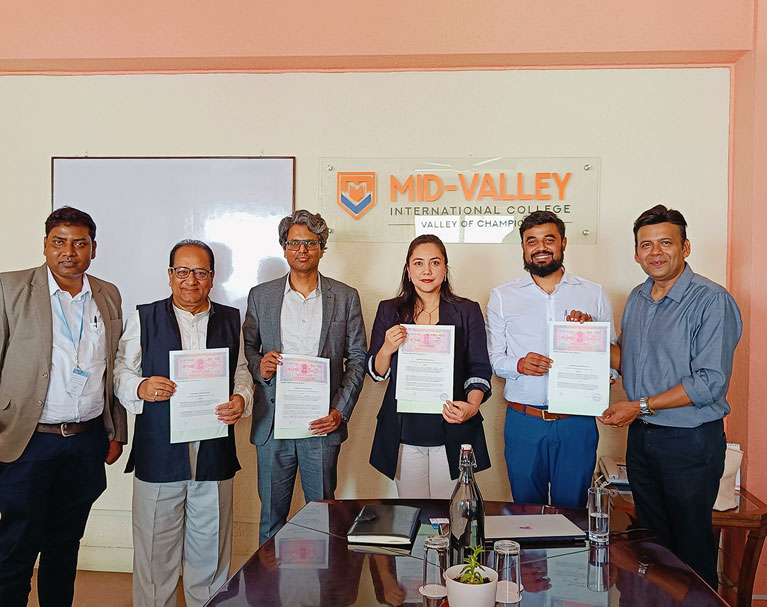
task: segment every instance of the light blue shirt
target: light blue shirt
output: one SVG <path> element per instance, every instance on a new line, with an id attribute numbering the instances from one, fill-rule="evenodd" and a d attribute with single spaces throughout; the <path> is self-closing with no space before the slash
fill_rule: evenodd
<path id="1" fill-rule="evenodd" d="M 686 264 L 685 269 L 666 295 L 657 302 L 652 300 L 651 293 L 654 281 L 650 278 L 632 290 L 625 306 L 619 343 L 622 348 L 621 362 L 624 388 L 630 400 L 654 396 L 681 383 L 693 404 L 687 406 L 657 411 L 655 415 L 641 418 L 649 423 L 675 427 L 697 427 L 703 423 L 722 418 L 730 412 L 726 396 L 732 369 L 733 354 L 742 332 L 742 322 L 738 307 L 732 296 L 721 286 L 697 274 Z"/>
<path id="2" fill-rule="evenodd" d="M 548 376 L 520 375 L 517 370 L 517 362 L 531 351 L 548 357 L 548 321 L 564 321 L 571 311 L 576 310 L 589 314 L 594 321 L 609 322 L 611 326 L 611 341 L 615 341 L 612 307 L 601 285 L 569 273 L 565 271 L 560 282 L 550 295 L 537 285 L 529 273 L 492 290 L 487 308 L 487 326 L 489 357 L 494 374 L 505 379 L 504 397 L 509 401 L 541 407 L 547 405 Z"/>

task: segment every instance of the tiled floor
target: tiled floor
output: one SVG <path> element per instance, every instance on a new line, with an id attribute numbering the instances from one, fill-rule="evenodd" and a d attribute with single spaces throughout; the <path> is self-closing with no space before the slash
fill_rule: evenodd
<path id="1" fill-rule="evenodd" d="M 128 573 L 116 573 L 85 571 L 80 570 L 77 575 L 75 587 L 74 607 L 132 607 L 132 575 Z M 30 596 L 29 607 L 39 607 L 36 589 L 36 568 L 32 583 L 32 592 Z M 183 591 L 179 590 L 178 607 L 184 607 Z"/>

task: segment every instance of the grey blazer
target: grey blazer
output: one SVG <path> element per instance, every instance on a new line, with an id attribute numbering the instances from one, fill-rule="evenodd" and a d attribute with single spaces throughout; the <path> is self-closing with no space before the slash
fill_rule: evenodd
<path id="1" fill-rule="evenodd" d="M 358 292 L 345 284 L 321 275 L 322 309 L 322 320 L 318 356 L 330 359 L 330 381 L 331 407 L 339 410 L 344 418 L 348 421 L 361 391 L 365 375 L 366 341 L 364 325 Z M 274 421 L 274 404 L 276 383 L 272 377 L 268 382 L 261 377 L 260 362 L 266 352 L 273 351 L 282 352 L 280 321 L 283 297 L 287 278 L 284 276 L 252 288 L 249 294 L 247 312 L 243 327 L 244 348 L 249 368 L 255 383 L 255 389 L 251 435 L 251 443 L 258 445 L 264 445 L 272 433 Z M 347 424 L 343 422 L 337 430 L 318 440 L 325 440 L 329 444 L 339 444 L 348 437 Z"/>
<path id="2" fill-rule="evenodd" d="M 51 367 L 52 337 L 52 319 L 46 264 L 40 267 L 12 272 L 0 273 L 0 462 L 10 462 L 16 460 L 24 450 L 36 428 L 46 398 Z M 122 331 L 121 298 L 118 289 L 112 284 L 88 275 L 94 300 L 104 321 L 107 344 L 107 364 L 105 382 L 104 424 L 110 439 L 127 443 L 127 429 L 126 412 L 114 396 L 113 387 L 113 370 L 114 358 Z"/>

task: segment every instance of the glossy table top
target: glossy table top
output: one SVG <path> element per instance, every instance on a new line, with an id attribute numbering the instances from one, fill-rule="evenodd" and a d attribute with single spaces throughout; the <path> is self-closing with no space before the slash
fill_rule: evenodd
<path id="1" fill-rule="evenodd" d="M 447 500 L 345 500 L 311 503 L 299 512 L 282 530 L 259 549 L 207 604 L 211 607 L 231 607 L 372 606 L 385 605 L 413 607 L 423 605 L 418 593 L 423 571 L 422 551 L 424 535 L 419 535 L 410 557 L 362 553 L 348 548 L 346 533 L 362 506 L 367 503 L 402 503 L 421 507 L 421 523 L 429 524 L 429 518 L 447 516 Z M 521 556 L 522 581 L 524 590 L 520 607 L 579 607 L 646 606 L 727 607 L 726 603 L 670 552 L 649 540 L 645 531 L 614 531 L 608 549 L 589 548 L 587 543 L 572 546 L 523 548 Z M 541 514 L 541 506 L 486 501 L 486 514 Z M 587 525 L 585 511 L 559 510 L 584 530 Z M 593 583 L 601 570 L 606 590 L 598 592 L 588 588 L 587 579 Z M 644 577 L 638 574 L 640 560 L 650 564 Z M 619 517 L 613 517 L 614 528 L 621 526 Z"/>

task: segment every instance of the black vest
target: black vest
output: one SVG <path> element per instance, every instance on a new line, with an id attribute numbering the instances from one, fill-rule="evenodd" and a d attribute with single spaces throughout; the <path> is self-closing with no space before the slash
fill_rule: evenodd
<path id="1" fill-rule="evenodd" d="M 126 472 L 135 471 L 136 477 L 145 482 L 171 482 L 191 479 L 188 443 L 170 443 L 170 416 L 169 400 L 154 402 L 144 402 L 143 413 L 136 416 L 134 437 Z M 180 333 L 172 304 L 172 298 L 138 306 L 141 327 L 142 377 L 160 376 L 169 378 L 169 351 L 182 349 Z M 229 425 L 227 437 L 200 441 L 195 481 L 217 481 L 232 478 L 240 467 L 236 454 L 234 425 Z M 239 311 L 234 308 L 211 302 L 207 333 L 206 348 L 229 348 L 229 394 L 233 392 L 234 377 L 239 353 L 240 319 Z"/>

